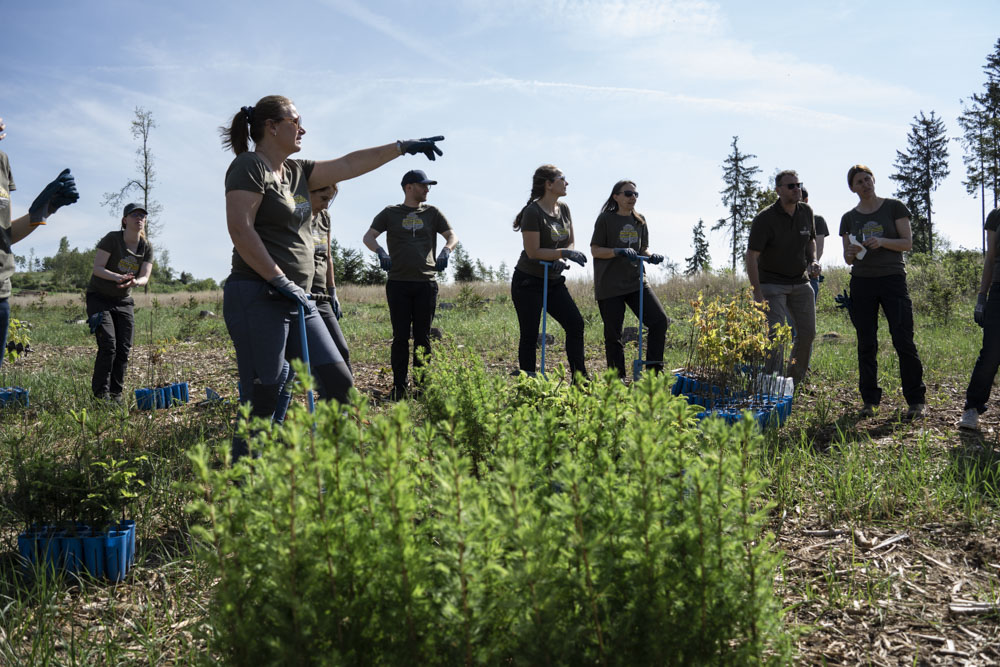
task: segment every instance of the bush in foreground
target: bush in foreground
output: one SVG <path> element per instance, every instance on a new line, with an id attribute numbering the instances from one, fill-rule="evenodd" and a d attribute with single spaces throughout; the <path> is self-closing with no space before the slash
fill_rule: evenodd
<path id="1" fill-rule="evenodd" d="M 282 429 L 263 433 L 257 442 L 262 458 L 213 471 L 211 451 L 200 445 L 191 454 L 201 500 L 192 507 L 203 520 L 200 555 L 218 576 L 212 612 L 212 645 L 217 654 L 239 664 L 357 663 L 362 664 L 660 664 L 781 662 L 790 647 L 771 585 L 779 560 L 763 533 L 762 483 L 750 465 L 760 444 L 751 419 L 731 429 L 714 420 L 698 426 L 685 402 L 670 395 L 668 379 L 649 376 L 630 390 L 611 377 L 580 390 L 557 381 L 520 379 L 504 393 L 468 401 L 470 384 L 486 376 L 474 358 L 436 359 L 424 382 L 435 401 L 424 424 L 415 426 L 404 403 L 388 415 L 369 418 L 362 398 L 350 406 L 321 405 L 313 418 L 301 410 L 292 413 Z M 445 400 L 447 386 L 465 388 L 458 403 Z"/>

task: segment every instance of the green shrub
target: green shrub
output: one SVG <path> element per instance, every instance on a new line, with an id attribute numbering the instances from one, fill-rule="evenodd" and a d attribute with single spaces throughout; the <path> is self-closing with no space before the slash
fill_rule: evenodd
<path id="1" fill-rule="evenodd" d="M 484 373 L 472 360 L 458 361 L 436 351 L 433 365 L 453 371 L 426 375 L 433 419 L 414 427 L 405 402 L 389 413 L 371 418 L 361 397 L 351 406 L 319 405 L 314 418 L 296 406 L 280 430 L 261 423 L 255 444 L 262 458 L 213 468 L 213 453 L 201 444 L 191 452 L 199 500 L 190 507 L 204 521 L 192 531 L 200 539 L 198 553 L 218 579 L 211 614 L 211 650 L 236 664 L 541 664 L 755 663 L 786 660 L 789 646 L 772 586 L 779 557 L 764 526 L 763 482 L 753 470 L 760 440 L 751 419 L 731 429 L 715 419 L 698 427 L 686 402 L 670 395 L 669 378 L 650 375 L 629 391 L 610 375 L 583 390 L 558 380 L 521 380 L 496 394 L 466 392 Z M 489 446 L 467 442 L 477 428 L 466 420 L 482 420 Z M 451 381 L 453 401 L 439 393 Z"/>

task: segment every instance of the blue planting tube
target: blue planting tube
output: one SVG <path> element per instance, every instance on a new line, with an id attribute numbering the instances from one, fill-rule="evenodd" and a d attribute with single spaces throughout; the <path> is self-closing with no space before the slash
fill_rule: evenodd
<path id="1" fill-rule="evenodd" d="M 549 269 L 552 265 L 552 261 L 544 261 L 540 260 L 540 263 L 543 267 L 543 294 L 542 317 L 542 333 L 541 356 L 541 368 L 540 372 L 543 377 L 545 376 L 545 362 L 547 339 L 547 333 L 546 329 L 547 321 L 547 307 L 548 277 Z"/>
<path id="2" fill-rule="evenodd" d="M 303 363 L 307 369 L 310 368 L 307 337 L 305 322 L 304 306 L 300 303 L 299 305 L 300 342 L 302 350 Z M 314 413 L 315 406 L 313 392 L 310 388 L 307 393 L 307 397 L 308 407 L 310 414 Z"/>
<path id="3" fill-rule="evenodd" d="M 644 291 L 643 287 L 644 275 L 644 263 L 650 259 L 645 256 L 640 255 L 636 257 L 639 264 L 639 293 L 638 336 L 638 356 L 633 365 L 633 380 L 638 381 L 642 369 L 645 364 L 642 354 L 643 337 L 644 305 Z"/>

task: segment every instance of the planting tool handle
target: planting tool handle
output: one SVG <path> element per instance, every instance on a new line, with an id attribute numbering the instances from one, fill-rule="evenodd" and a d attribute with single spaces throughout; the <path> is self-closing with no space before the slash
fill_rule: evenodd
<path id="1" fill-rule="evenodd" d="M 311 368 L 309 359 L 304 306 L 300 303 L 298 307 L 299 315 L 300 341 L 302 352 L 303 362 L 307 368 Z M 313 391 L 310 389 L 307 393 L 307 397 L 308 407 L 310 414 L 314 413 L 315 408 Z"/>
<path id="2" fill-rule="evenodd" d="M 633 380 L 638 381 L 644 364 L 643 357 L 643 331 L 644 309 L 644 264 L 652 258 L 642 255 L 637 255 L 639 270 L 639 302 L 638 325 L 637 358 L 633 364 Z"/>
<path id="3" fill-rule="evenodd" d="M 540 373 L 544 378 L 546 366 L 545 361 L 547 340 L 547 309 L 548 277 L 549 269 L 554 263 L 550 261 L 538 260 L 543 267 L 543 293 L 542 316 L 542 333 Z"/>

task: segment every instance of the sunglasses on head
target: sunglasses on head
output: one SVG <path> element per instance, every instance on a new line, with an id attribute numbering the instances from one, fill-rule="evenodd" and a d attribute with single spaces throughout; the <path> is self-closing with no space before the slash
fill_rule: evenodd
<path id="1" fill-rule="evenodd" d="M 631 190 L 625 190 L 618 193 L 626 197 L 633 198 L 633 197 L 637 198 L 639 194 L 637 191 Z"/>

